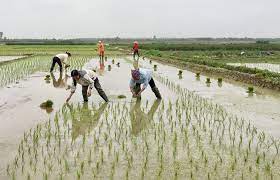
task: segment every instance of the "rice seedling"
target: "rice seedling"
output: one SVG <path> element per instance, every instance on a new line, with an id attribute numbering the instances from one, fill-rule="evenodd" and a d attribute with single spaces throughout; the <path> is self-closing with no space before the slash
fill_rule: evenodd
<path id="1" fill-rule="evenodd" d="M 206 78 L 206 83 L 209 83 L 207 84 L 211 83 L 211 82 L 210 78 Z"/>
<path id="2" fill-rule="evenodd" d="M 43 55 L 39 55 L 37 56 L 32 56 L 16 61 L 1 65 L 0 68 L 0 87 L 3 87 L 9 84 L 14 83 L 23 78 L 29 75 L 39 71 L 40 72 L 48 72 L 50 67 L 50 62 L 52 58 L 52 56 Z M 69 62 L 72 68 L 79 69 L 90 59 L 93 57 L 89 56 L 75 56 L 70 59 Z M 49 82 L 49 79 L 47 79 L 47 82 Z"/>
<path id="3" fill-rule="evenodd" d="M 48 80 L 49 82 L 50 78 L 50 75 L 46 75 L 44 80 Z"/>
<path id="4" fill-rule="evenodd" d="M 46 101 L 42 103 L 41 103 L 40 107 L 43 108 L 52 108 L 53 104 L 54 103 L 50 100 L 48 100 Z"/>
<path id="5" fill-rule="evenodd" d="M 250 87 L 252 86 L 248 87 L 247 92 L 247 93 L 251 94 L 254 93 L 254 87 Z"/>
<path id="6" fill-rule="evenodd" d="M 182 76 L 183 72 L 183 70 L 179 70 L 178 72 L 178 76 Z"/>
<path id="7" fill-rule="evenodd" d="M 153 67 L 155 72 L 156 70 L 157 72 L 157 65 L 155 63 Z"/>
<path id="8" fill-rule="evenodd" d="M 16 156 L 7 167 L 7 173 L 8 177 L 17 176 L 26 178 L 29 174 L 32 179 L 42 179 L 53 179 L 73 177 L 77 179 L 128 179 L 132 178 L 136 179 L 145 178 L 157 179 L 166 178 L 166 179 L 187 177 L 191 179 L 223 179 L 227 178 L 246 179 L 251 179 L 253 175 L 260 179 L 267 179 L 272 177 L 276 179 L 280 178 L 279 174 L 276 170 L 280 166 L 279 151 L 279 141 L 256 129 L 249 121 L 237 117 L 229 113 L 222 107 L 187 90 L 165 77 L 155 74 L 155 79 L 174 94 L 174 98 L 162 100 L 160 104 L 157 102 L 151 103 L 150 99 L 139 103 L 122 101 L 112 103 L 105 105 L 94 102 L 85 106 L 79 104 L 75 105 L 65 105 L 49 120 L 24 133 L 23 138 L 19 144 Z"/>
<path id="9" fill-rule="evenodd" d="M 119 100 L 120 99 L 123 99 L 127 97 L 124 95 L 118 95 Z"/>

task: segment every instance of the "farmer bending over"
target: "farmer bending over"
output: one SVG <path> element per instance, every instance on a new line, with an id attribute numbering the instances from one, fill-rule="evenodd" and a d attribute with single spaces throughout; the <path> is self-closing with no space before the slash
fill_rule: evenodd
<path id="1" fill-rule="evenodd" d="M 58 63 L 58 64 L 60 68 L 60 72 L 62 72 L 62 64 L 66 65 L 65 66 L 65 70 L 68 67 L 70 67 L 70 65 L 66 63 L 68 59 L 68 57 L 71 57 L 71 53 L 67 52 L 66 53 L 58 54 L 54 57 L 53 58 L 52 64 L 50 70 L 50 72 L 52 72 L 54 68 L 56 63 Z"/>
<path id="2" fill-rule="evenodd" d="M 141 97 L 141 93 L 147 88 L 148 84 L 149 84 L 152 90 L 157 98 L 160 99 L 162 98 L 160 93 L 157 87 L 156 86 L 154 81 L 152 77 L 152 71 L 148 69 L 138 68 L 140 69 L 132 70 L 131 71 L 132 78 L 130 81 L 130 89 L 133 95 L 133 97 Z M 143 84 L 142 87 L 141 89 L 141 84 Z"/>
<path id="3" fill-rule="evenodd" d="M 91 95 L 91 91 L 93 87 L 94 86 L 100 96 L 107 102 L 109 101 L 107 97 L 100 84 L 96 74 L 93 71 L 89 70 L 82 70 L 80 71 L 76 70 L 72 70 L 71 75 L 73 82 L 71 89 L 71 93 L 67 99 L 66 102 L 68 102 L 71 98 L 72 96 L 75 92 L 77 83 L 81 85 L 82 85 L 82 93 L 84 101 L 84 102 L 88 102 L 88 97 L 92 96 Z"/>

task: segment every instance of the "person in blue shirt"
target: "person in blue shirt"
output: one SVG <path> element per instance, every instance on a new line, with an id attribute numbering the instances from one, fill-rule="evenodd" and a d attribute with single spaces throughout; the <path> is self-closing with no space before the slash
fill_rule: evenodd
<path id="1" fill-rule="evenodd" d="M 157 87 L 156 86 L 154 81 L 152 77 L 152 71 L 148 69 L 138 68 L 140 69 L 131 70 L 131 75 L 132 77 L 130 81 L 130 89 L 133 95 L 133 97 L 141 97 L 141 93 L 146 89 L 149 84 L 151 88 L 157 98 L 160 99 L 162 98 L 160 93 Z M 142 89 L 141 87 L 142 84 Z"/>

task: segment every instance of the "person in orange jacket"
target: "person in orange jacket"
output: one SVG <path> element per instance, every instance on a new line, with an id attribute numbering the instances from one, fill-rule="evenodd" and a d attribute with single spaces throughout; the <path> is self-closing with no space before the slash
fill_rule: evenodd
<path id="1" fill-rule="evenodd" d="M 104 62 L 105 48 L 104 43 L 101 41 L 99 41 L 98 44 L 98 51 L 100 59 L 100 61 Z"/>

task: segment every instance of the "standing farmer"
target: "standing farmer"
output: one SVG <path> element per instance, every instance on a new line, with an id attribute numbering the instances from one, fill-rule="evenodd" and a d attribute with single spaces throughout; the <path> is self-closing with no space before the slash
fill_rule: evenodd
<path id="1" fill-rule="evenodd" d="M 82 85 L 82 93 L 84 101 L 85 102 L 87 102 L 89 97 L 91 96 L 91 90 L 93 89 L 93 85 L 94 86 L 100 96 L 107 102 L 109 101 L 108 98 L 102 88 L 100 84 L 96 74 L 93 71 L 89 70 L 79 70 L 81 71 L 76 70 L 72 70 L 71 75 L 73 81 L 71 89 L 71 93 L 67 99 L 66 102 L 68 102 L 71 98 L 72 96 L 75 92 L 77 83 L 81 85 Z"/>
<path id="2" fill-rule="evenodd" d="M 100 59 L 100 61 L 105 62 L 103 61 L 104 59 L 105 51 L 105 47 L 103 42 L 101 41 L 99 41 L 98 44 L 98 51 Z"/>
<path id="3" fill-rule="evenodd" d="M 56 63 L 58 64 L 60 68 L 60 72 L 62 72 L 62 67 L 63 69 L 62 64 L 66 65 L 65 66 L 65 69 L 70 66 L 70 65 L 66 63 L 69 57 L 71 57 L 71 53 L 67 52 L 66 53 L 58 54 L 54 57 L 53 56 L 52 66 L 51 64 L 50 72 L 52 72 L 54 68 Z"/>
<path id="4" fill-rule="evenodd" d="M 133 50 L 133 57 L 135 61 L 135 57 L 137 54 L 138 58 L 137 58 L 138 60 L 140 56 L 139 53 L 139 45 L 137 41 L 134 41 Z"/>
<path id="5" fill-rule="evenodd" d="M 133 97 L 141 97 L 141 93 L 146 89 L 149 84 L 151 88 L 157 98 L 160 99 L 162 98 L 160 93 L 157 87 L 156 86 L 154 81 L 152 77 L 152 71 L 148 69 L 147 69 L 139 68 L 141 69 L 131 70 L 132 79 L 130 81 L 130 89 L 133 95 Z M 141 89 L 141 84 L 143 84 L 142 87 Z"/>

